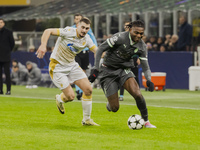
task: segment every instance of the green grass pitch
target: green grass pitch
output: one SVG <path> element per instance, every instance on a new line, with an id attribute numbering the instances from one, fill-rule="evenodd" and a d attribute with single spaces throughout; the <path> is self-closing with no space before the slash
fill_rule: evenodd
<path id="1" fill-rule="evenodd" d="M 0 150 L 13 150 L 17 149 L 32 150 L 84 150 L 88 149 L 93 150 L 118 150 L 139 149 L 144 150 L 148 149 L 153 150 L 200 150 L 200 91 L 196 91 L 192 92 L 187 90 L 172 90 L 148 92 L 142 90 L 142 93 L 146 100 L 149 113 L 149 118 L 152 124 L 156 125 L 157 129 L 150 129 L 132 130 L 128 128 L 127 123 L 129 116 L 136 114 L 140 114 L 135 104 L 135 102 L 128 93 L 125 93 L 124 101 L 120 102 L 120 110 L 116 113 L 108 112 L 106 109 L 106 99 L 101 89 L 93 89 L 93 104 L 92 119 L 101 126 L 81 126 L 82 114 L 82 109 L 81 102 L 77 100 L 65 104 L 66 113 L 64 115 L 60 114 L 56 107 L 56 104 L 54 99 L 55 95 L 61 93 L 59 89 L 53 88 L 44 88 L 40 87 L 36 89 L 27 89 L 23 86 L 12 86 L 12 96 L 2 95 L 0 97 Z"/>

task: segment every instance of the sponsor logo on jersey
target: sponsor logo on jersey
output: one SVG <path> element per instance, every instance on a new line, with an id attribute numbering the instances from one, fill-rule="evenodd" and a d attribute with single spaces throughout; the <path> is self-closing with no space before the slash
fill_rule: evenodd
<path id="1" fill-rule="evenodd" d="M 73 43 L 70 43 L 66 45 L 69 47 L 69 48 L 73 53 L 77 53 L 79 51 L 73 47 Z"/>
<path id="2" fill-rule="evenodd" d="M 118 39 L 118 37 L 116 36 L 114 36 L 110 38 L 110 41 L 113 46 Z"/>

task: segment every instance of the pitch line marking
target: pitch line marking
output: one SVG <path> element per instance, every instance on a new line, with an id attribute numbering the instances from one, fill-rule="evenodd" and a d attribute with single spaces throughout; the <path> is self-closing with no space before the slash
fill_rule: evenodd
<path id="1" fill-rule="evenodd" d="M 169 108 L 180 109 L 187 109 L 196 110 L 200 110 L 200 108 L 196 108 L 186 107 L 182 107 L 170 106 L 166 106 L 152 105 L 147 105 L 152 107 L 156 107 L 163 108 L 161 107 L 165 108 Z M 35 97 L 31 97 L 23 96 L 25 97 L 19 96 L 8 96 L 10 95 L 6 96 L 3 95 L 1 96 L 0 97 L 7 97 L 22 98 L 35 99 L 50 100 L 56 100 L 52 98 L 43 98 Z M 93 103 L 106 103 L 104 104 L 108 103 L 106 101 L 106 98 L 104 102 L 102 101 L 93 101 Z M 120 105 L 131 105 L 135 106 L 136 104 L 121 103 Z M 82 101 L 76 100 L 72 101 L 75 102 L 80 102 Z"/>

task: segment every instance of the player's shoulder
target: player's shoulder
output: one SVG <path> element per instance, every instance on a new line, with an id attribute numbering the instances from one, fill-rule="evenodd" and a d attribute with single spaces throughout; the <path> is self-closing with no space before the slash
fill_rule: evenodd
<path id="1" fill-rule="evenodd" d="M 87 33 L 85 36 L 86 39 L 90 39 L 90 37 Z"/>
<path id="2" fill-rule="evenodd" d="M 137 44 L 136 44 L 139 49 L 144 50 L 145 50 L 146 46 L 145 42 L 141 39 Z"/>
<path id="3" fill-rule="evenodd" d="M 119 33 L 114 33 L 116 34 L 112 35 L 111 39 L 113 39 L 115 41 L 122 41 L 126 39 L 124 38 L 128 35 L 127 34 L 126 32 L 117 32 Z"/>
<path id="4" fill-rule="evenodd" d="M 74 32 L 75 33 L 76 32 L 76 28 L 70 27 L 71 26 L 67 26 L 64 28 L 59 28 L 64 32 L 68 32 L 73 33 Z"/>
<path id="5" fill-rule="evenodd" d="M 126 36 L 127 32 L 119 32 L 114 34 L 113 33 L 112 37 L 117 36 L 119 38 L 124 38 L 122 37 Z"/>
<path id="6" fill-rule="evenodd" d="M 141 46 L 146 47 L 146 44 L 142 39 L 140 40 Z"/>
<path id="7" fill-rule="evenodd" d="M 92 40 L 90 36 L 91 35 L 86 34 L 84 38 L 87 40 L 85 41 Z"/>

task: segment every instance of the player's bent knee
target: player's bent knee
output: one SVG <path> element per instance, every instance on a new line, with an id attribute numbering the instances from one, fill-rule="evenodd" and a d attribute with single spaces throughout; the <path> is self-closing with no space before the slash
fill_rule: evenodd
<path id="1" fill-rule="evenodd" d="M 117 112 L 119 110 L 119 106 L 112 106 L 111 109 L 112 112 Z"/>
<path id="2" fill-rule="evenodd" d="M 141 93 L 136 93 L 134 96 L 135 99 L 141 99 L 143 97 Z"/>
<path id="3" fill-rule="evenodd" d="M 88 88 L 88 89 L 82 91 L 84 92 L 86 96 L 88 96 L 92 95 L 92 88 Z"/>

